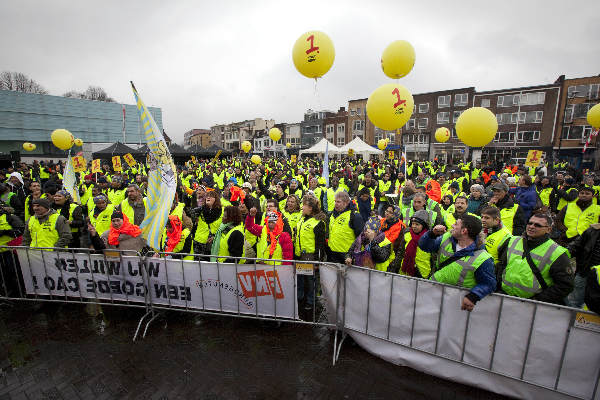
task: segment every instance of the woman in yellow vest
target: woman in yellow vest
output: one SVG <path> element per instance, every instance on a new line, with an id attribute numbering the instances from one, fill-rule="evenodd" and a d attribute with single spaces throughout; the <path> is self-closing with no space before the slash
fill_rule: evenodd
<path id="1" fill-rule="evenodd" d="M 72 202 L 69 193 L 64 190 L 58 190 L 54 196 L 54 209 L 67 220 L 65 221 L 70 227 L 72 238 L 69 248 L 80 248 L 81 244 L 80 240 L 81 234 L 81 230 L 85 225 L 82 207 Z"/>
<path id="2" fill-rule="evenodd" d="M 45 198 L 47 197 L 46 193 L 42 193 L 40 182 L 34 181 L 30 183 L 29 189 L 31 193 L 26 197 L 24 209 L 25 219 L 25 224 L 33 214 L 33 200 L 41 198 Z"/>
<path id="3" fill-rule="evenodd" d="M 296 227 L 298 223 L 302 217 L 302 212 L 300 206 L 300 201 L 298 197 L 294 194 L 288 196 L 286 203 L 285 208 L 282 213 L 287 220 L 290 226 L 292 233 L 292 240 L 294 243 L 297 234 Z"/>
<path id="4" fill-rule="evenodd" d="M 241 213 L 238 207 L 232 206 L 226 206 L 223 211 L 222 222 L 217 231 L 212 241 L 210 262 L 233 263 L 244 261 L 239 259 L 244 256 L 244 244 L 243 229 Z"/>
<path id="5" fill-rule="evenodd" d="M 167 223 L 161 239 L 161 250 L 167 253 L 173 253 L 166 256 L 176 259 L 193 260 L 193 256 L 187 255 L 193 253 L 192 244 L 192 236 L 189 228 L 184 228 L 181 220 L 175 215 L 169 215 Z"/>
<path id="6" fill-rule="evenodd" d="M 430 225 L 429 218 L 429 214 L 424 210 L 419 210 L 414 213 L 410 221 L 410 228 L 406 228 L 403 233 L 399 238 L 399 248 L 395 258 L 400 260 L 400 267 L 398 273 L 405 275 L 421 278 L 428 279 L 431 272 L 431 255 L 418 247 L 418 241 L 428 230 Z"/>
<path id="7" fill-rule="evenodd" d="M 90 209 L 88 214 L 89 220 L 92 225 L 97 233 L 101 236 L 105 232 L 109 230 L 111 225 L 111 217 L 115 207 L 111 204 L 109 204 L 107 196 L 101 193 L 93 198 L 94 203 L 94 207 Z"/>
<path id="8" fill-rule="evenodd" d="M 380 232 L 381 226 L 381 219 L 377 216 L 372 216 L 364 226 L 363 233 L 358 236 L 350 248 L 346 256 L 345 263 L 348 265 L 354 265 L 386 271 L 391 260 L 392 250 L 392 245 L 383 232 Z"/>
<path id="9" fill-rule="evenodd" d="M 223 208 L 221 204 L 221 199 L 218 191 L 212 190 L 208 190 L 204 198 L 204 204 L 197 210 L 198 214 L 198 218 L 195 226 L 192 232 L 194 240 L 194 254 L 210 255 L 213 240 L 222 222 L 223 214 Z M 199 258 L 205 260 L 207 258 Z"/>
<path id="10" fill-rule="evenodd" d="M 267 211 L 263 225 L 258 225 L 253 222 L 257 212 L 256 208 L 251 208 L 246 218 L 245 227 L 248 231 L 258 237 L 257 248 L 257 258 L 266 261 L 256 261 L 270 265 L 290 265 L 293 263 L 281 260 L 293 260 L 293 246 L 290 234 L 284 230 L 283 216 L 279 212 L 271 211 Z"/>

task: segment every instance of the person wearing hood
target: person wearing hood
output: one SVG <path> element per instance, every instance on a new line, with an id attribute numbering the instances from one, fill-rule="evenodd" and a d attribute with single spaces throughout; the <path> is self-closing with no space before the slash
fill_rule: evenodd
<path id="1" fill-rule="evenodd" d="M 329 226 L 328 257 L 328 261 L 343 264 L 346 259 L 346 255 L 357 237 L 363 232 L 364 222 L 360 214 L 353 209 L 348 193 L 343 190 L 335 194 L 335 201 L 334 208 L 329 218 Z"/>
<path id="2" fill-rule="evenodd" d="M 515 204 L 512 198 L 508 194 L 509 188 L 504 184 L 499 182 L 492 185 L 492 197 L 488 200 L 488 205 L 497 207 L 500 211 L 502 223 L 512 234 L 514 236 L 520 236 L 525 230 L 526 221 L 523 210 L 518 204 Z"/>
<path id="3" fill-rule="evenodd" d="M 478 184 L 473 184 L 470 189 L 470 195 L 468 201 L 467 212 L 472 213 L 476 215 L 481 216 L 481 210 L 487 206 L 487 198 L 484 187 Z"/>
<path id="4" fill-rule="evenodd" d="M 93 198 L 93 202 L 94 206 L 88 212 L 88 216 L 90 223 L 94 226 L 94 230 L 97 231 L 98 235 L 102 235 L 106 231 L 110 229 L 111 219 L 114 209 L 113 204 L 110 204 L 108 198 L 105 194 L 101 193 Z"/>
<path id="5" fill-rule="evenodd" d="M 88 230 L 90 234 L 92 245 L 96 251 L 101 251 L 107 249 L 114 249 L 130 251 L 142 253 L 149 249 L 145 240 L 141 234 L 141 230 L 138 226 L 131 224 L 127 217 L 119 210 L 114 210 L 111 216 L 111 221 L 110 228 L 100 235 L 92 224 L 88 224 Z"/>
<path id="6" fill-rule="evenodd" d="M 71 248 L 81 248 L 81 234 L 82 230 L 86 225 L 84 218 L 82 207 L 72 202 L 69 193 L 64 190 L 58 190 L 54 196 L 54 209 L 67 220 L 65 221 L 70 227 L 72 238 L 71 242 L 68 247 Z"/>
<path id="7" fill-rule="evenodd" d="M 372 197 L 370 189 L 367 187 L 363 187 L 358 193 L 356 200 L 358 210 L 363 220 L 367 221 L 370 217 L 374 201 Z"/>
<path id="8" fill-rule="evenodd" d="M 49 200 L 44 198 L 39 198 L 32 201 L 34 214 L 27 222 L 23 236 L 23 246 L 51 248 L 58 247 L 66 248 L 70 244 L 72 237 L 70 227 L 65 218 L 53 209 Z"/>
<path id="9" fill-rule="evenodd" d="M 509 189 L 510 194 L 514 195 L 514 200 L 523 210 L 525 220 L 528 220 L 532 212 L 538 204 L 537 203 L 538 195 L 532 182 L 532 179 L 530 175 L 524 175 L 519 178 L 518 183 L 519 187 Z M 540 203 L 541 206 L 541 200 Z"/>
<path id="10" fill-rule="evenodd" d="M 579 189 L 578 198 L 575 202 L 567 204 L 559 213 L 557 217 L 557 224 L 558 228 L 563 234 L 561 239 L 562 243 L 568 244 L 593 224 L 600 222 L 600 205 L 593 204 L 594 191 L 592 187 L 584 186 Z"/>
<path id="11" fill-rule="evenodd" d="M 404 229 L 398 240 L 399 245 L 396 254 L 396 259 L 400 261 L 397 273 L 404 275 L 421 278 L 428 279 L 431 272 L 432 262 L 432 258 L 430 254 L 422 250 L 418 247 L 418 243 L 421 237 L 428 231 L 430 223 L 429 220 L 429 214 L 424 210 L 420 210 L 415 212 L 410 220 L 410 227 Z"/>
<path id="12" fill-rule="evenodd" d="M 384 232 L 381 232 L 381 219 L 377 216 L 372 216 L 364 225 L 364 230 L 355 240 L 350 247 L 345 257 L 345 264 L 359 266 L 367 268 L 373 268 L 383 271 L 387 271 L 389 265 L 392 260 L 393 254 L 391 241 L 387 240 Z"/>
<path id="13" fill-rule="evenodd" d="M 17 199 L 13 200 L 14 205 L 12 205 L 15 211 L 15 215 L 19 216 L 20 218 L 24 218 L 24 208 L 27 195 L 25 189 L 25 184 L 22 175 L 18 172 L 12 172 L 9 176 L 7 183 L 9 187 L 11 192 L 15 194 L 16 198 Z"/>

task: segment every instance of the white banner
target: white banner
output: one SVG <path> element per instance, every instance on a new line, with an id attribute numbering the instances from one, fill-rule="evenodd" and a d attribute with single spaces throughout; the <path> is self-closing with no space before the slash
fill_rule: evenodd
<path id="1" fill-rule="evenodd" d="M 518 398 L 533 399 L 562 399 L 566 398 L 599 399 L 600 393 L 596 388 L 600 371 L 600 333 L 590 328 L 592 322 L 583 319 L 580 313 L 556 305 L 536 303 L 505 296 L 491 295 L 479 302 L 472 313 L 460 310 L 460 304 L 467 291 L 398 275 L 357 268 L 348 268 L 343 282 L 337 282 L 338 274 L 335 267 L 323 266 L 321 270 L 321 282 L 330 316 L 337 315 L 338 320 L 357 343 L 371 353 L 396 364 L 410 367 L 432 375 Z M 335 303 L 337 284 L 342 285 L 339 290 L 345 294 L 345 302 L 341 296 L 339 305 Z"/>
<path id="2" fill-rule="evenodd" d="M 138 256 L 106 257 L 97 254 L 67 253 L 20 249 L 18 254 L 27 294 L 60 298 L 85 298 L 144 303 L 146 298 L 155 305 L 204 310 L 228 312 L 285 318 L 297 318 L 294 266 L 241 265 L 154 258 L 146 258 L 146 270 Z"/>

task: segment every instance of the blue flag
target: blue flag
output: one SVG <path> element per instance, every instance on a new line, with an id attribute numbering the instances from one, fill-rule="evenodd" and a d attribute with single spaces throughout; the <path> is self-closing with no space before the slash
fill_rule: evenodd
<path id="1" fill-rule="evenodd" d="M 326 187 L 329 187 L 329 165 L 328 148 L 328 144 L 329 142 L 327 140 L 324 159 L 323 172 L 323 176 L 325 179 L 326 183 Z"/>

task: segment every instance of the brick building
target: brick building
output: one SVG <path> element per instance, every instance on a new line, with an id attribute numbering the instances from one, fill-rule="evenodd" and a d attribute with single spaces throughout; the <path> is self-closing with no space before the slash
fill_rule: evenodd
<path id="1" fill-rule="evenodd" d="M 198 145 L 202 147 L 210 147 L 210 141 L 211 131 L 208 129 L 193 129 L 184 133 L 184 146 L 191 146 Z"/>
<path id="2" fill-rule="evenodd" d="M 348 130 L 348 113 L 344 107 L 340 107 L 337 113 L 327 116 L 324 121 L 324 126 L 325 138 L 330 142 L 339 147 L 340 147 L 346 144 L 346 133 Z"/>

